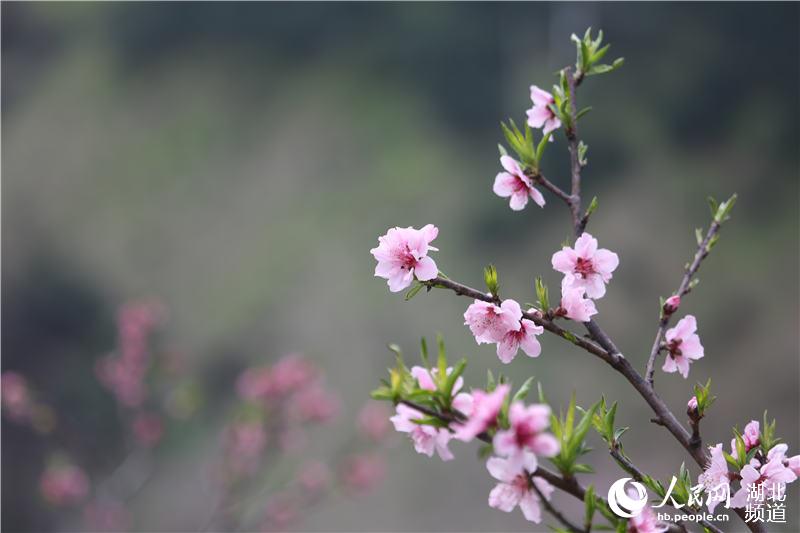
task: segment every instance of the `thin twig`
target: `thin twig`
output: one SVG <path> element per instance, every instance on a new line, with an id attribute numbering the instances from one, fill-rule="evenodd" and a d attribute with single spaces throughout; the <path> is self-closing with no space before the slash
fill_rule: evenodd
<path id="1" fill-rule="evenodd" d="M 534 482 L 530 482 L 530 486 L 538 496 L 540 501 L 548 513 L 549 513 L 572 533 L 586 533 L 586 530 L 575 525 L 552 505 L 538 488 Z"/>
<path id="2" fill-rule="evenodd" d="M 718 221 L 713 221 L 710 226 L 708 231 L 696 250 L 692 263 L 686 269 L 678 289 L 673 293 L 681 298 L 690 292 L 691 282 L 699 269 L 702 262 L 707 256 L 709 252 L 709 243 L 720 230 L 721 225 Z M 657 331 L 647 363 L 645 375 L 648 383 L 653 387 L 654 379 L 654 368 L 655 360 L 660 350 L 662 340 L 670 320 L 672 313 L 666 313 L 662 311 Z"/>

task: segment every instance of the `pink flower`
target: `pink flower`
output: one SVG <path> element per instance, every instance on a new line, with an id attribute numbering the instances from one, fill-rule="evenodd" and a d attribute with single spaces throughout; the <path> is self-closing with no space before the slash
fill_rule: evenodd
<path id="1" fill-rule="evenodd" d="M 520 321 L 518 330 L 510 329 L 497 344 L 497 354 L 499 359 L 504 363 L 509 363 L 516 357 L 519 347 L 529 356 L 534 358 L 539 356 L 541 352 L 541 346 L 536 337 L 544 332 L 543 326 L 537 326 L 532 320 L 524 319 Z"/>
<path id="2" fill-rule="evenodd" d="M 541 207 L 545 206 L 545 200 L 543 196 L 533 185 L 530 177 L 528 177 L 520 167 L 518 162 L 512 158 L 504 155 L 500 159 L 501 165 L 506 171 L 497 174 L 492 191 L 497 195 L 504 198 L 510 197 L 510 209 L 517 211 L 521 210 L 527 205 L 529 195 L 535 203 Z"/>
<path id="3" fill-rule="evenodd" d="M 373 441 L 378 442 L 383 440 L 386 436 L 389 430 L 389 411 L 384 404 L 374 401 L 369 401 L 363 406 L 358 415 L 357 422 L 358 428 L 360 433 Z"/>
<path id="4" fill-rule="evenodd" d="M 268 384 L 268 394 L 281 395 L 293 392 L 297 389 L 308 384 L 318 376 L 318 369 L 308 360 L 301 355 L 292 353 L 284 356 L 279 359 L 271 369 L 271 377 L 264 382 Z"/>
<path id="5" fill-rule="evenodd" d="M 584 297 L 584 288 L 579 286 L 569 287 L 562 286 L 562 294 L 561 307 L 565 316 L 570 319 L 580 322 L 586 322 L 590 321 L 592 316 L 598 313 L 593 300 Z"/>
<path id="6" fill-rule="evenodd" d="M 760 426 L 759 421 L 753 420 L 746 425 L 742 434 L 742 438 L 745 446 L 745 451 L 748 452 L 753 448 L 760 445 Z M 731 452 L 734 456 L 736 453 L 736 440 L 735 438 L 731 440 Z"/>
<path id="7" fill-rule="evenodd" d="M 696 332 L 697 328 L 696 320 L 693 315 L 687 315 L 677 323 L 675 327 L 667 330 L 665 338 L 667 345 L 668 354 L 662 369 L 669 374 L 678 371 L 684 378 L 688 377 L 690 361 L 702 358 L 704 355 L 704 349 Z"/>
<path id="8" fill-rule="evenodd" d="M 29 390 L 26 379 L 21 375 L 12 371 L 7 371 L 2 373 L 0 380 L 0 395 L 2 398 L 2 406 L 6 411 L 10 418 L 17 421 L 22 421 L 30 415 L 32 405 Z"/>
<path id="9" fill-rule="evenodd" d="M 438 269 L 433 259 L 427 256 L 429 250 L 438 250 L 428 244 L 438 236 L 438 228 L 429 224 L 418 230 L 412 227 L 404 228 L 397 227 L 389 229 L 386 235 L 379 237 L 379 246 L 370 251 L 378 262 L 375 271 L 375 276 L 387 279 L 389 287 L 391 292 L 398 292 L 408 287 L 416 275 L 417 280 L 424 281 L 434 279 L 438 274 Z"/>
<path id="10" fill-rule="evenodd" d="M 464 315 L 466 325 L 468 325 L 478 344 L 498 342 L 502 341 L 507 332 L 519 330 L 522 317 L 522 312 L 518 303 L 511 299 L 507 299 L 499 306 L 486 302 L 476 300 L 467 309 Z"/>
<path id="11" fill-rule="evenodd" d="M 413 366 L 410 371 L 411 375 L 417 380 L 421 389 L 431 391 L 435 391 L 437 387 L 436 386 L 435 379 L 438 374 L 438 368 L 434 368 L 430 371 L 424 367 L 418 366 Z M 454 395 L 460 390 L 463 385 L 463 378 L 459 377 L 455 382 L 452 391 Z M 453 369 L 451 366 L 446 369 L 446 374 L 449 376 Z"/>
<path id="12" fill-rule="evenodd" d="M 540 507 L 540 499 L 531 484 L 535 485 L 545 498 L 549 500 L 554 489 L 548 482 L 540 478 L 530 476 L 537 468 L 536 456 L 528 451 L 519 456 L 508 459 L 493 457 L 487 461 L 487 468 L 490 473 L 498 482 L 490 494 L 488 502 L 490 507 L 506 512 L 511 512 L 518 504 L 526 519 L 535 523 L 541 522 L 542 515 Z"/>
<path id="13" fill-rule="evenodd" d="M 551 411 L 549 406 L 542 404 L 536 404 L 526 407 L 520 400 L 512 403 L 509 409 L 509 415 L 510 429 L 498 431 L 494 437 L 493 444 L 495 452 L 501 456 L 513 456 L 521 454 L 527 450 L 535 454 L 550 457 L 558 453 L 560 445 L 553 435 L 546 432 L 550 424 Z"/>
<path id="14" fill-rule="evenodd" d="M 674 295 L 667 298 L 663 306 L 663 310 L 665 315 L 670 315 L 677 311 L 681 303 L 681 299 L 679 295 Z"/>
<path id="15" fill-rule="evenodd" d="M 419 453 L 432 457 L 435 451 L 444 462 L 455 458 L 447 446 L 453 436 L 447 428 L 438 428 L 434 426 L 423 424 L 419 424 L 414 421 L 426 417 L 422 413 L 404 404 L 398 404 L 396 408 L 396 415 L 390 419 L 398 432 L 408 433 L 414 444 L 415 450 Z"/>
<path id="16" fill-rule="evenodd" d="M 236 385 L 237 394 L 243 399 L 249 401 L 263 401 L 273 390 L 273 382 L 270 369 L 266 368 L 248 368 L 240 374 L 237 380 Z"/>
<path id="17" fill-rule="evenodd" d="M 698 402 L 696 396 L 692 396 L 688 402 L 687 405 L 687 412 L 691 413 L 697 411 L 698 407 Z"/>
<path id="18" fill-rule="evenodd" d="M 326 464 L 319 461 L 311 461 L 302 465 L 297 477 L 297 481 L 301 488 L 308 493 L 315 495 L 327 488 L 331 480 L 331 473 Z"/>
<path id="19" fill-rule="evenodd" d="M 374 454 L 359 454 L 351 456 L 345 460 L 342 473 L 342 480 L 346 488 L 356 492 L 365 492 L 372 488 L 384 478 L 386 473 L 386 465 L 384 460 L 380 455 Z"/>
<path id="20" fill-rule="evenodd" d="M 161 417 L 156 414 L 148 413 L 142 413 L 137 415 L 133 422 L 132 427 L 135 438 L 143 447 L 150 447 L 154 446 L 161 440 L 164 430 L 163 423 Z"/>
<path id="21" fill-rule="evenodd" d="M 594 299 L 603 297 L 606 291 L 605 285 L 612 279 L 612 272 L 617 268 L 619 261 L 618 255 L 606 249 L 597 249 L 598 241 L 585 231 L 576 241 L 574 248 L 564 247 L 552 256 L 552 265 L 555 270 L 565 274 L 561 287 L 584 287 L 587 296 Z"/>
<path id="22" fill-rule="evenodd" d="M 658 521 L 655 513 L 650 507 L 645 506 L 639 514 L 629 519 L 626 533 L 659 533 L 667 531 L 669 528 L 667 524 Z"/>
<path id="23" fill-rule="evenodd" d="M 302 422 L 312 421 L 321 423 L 330 421 L 338 415 L 340 404 L 338 397 L 332 392 L 328 390 L 323 386 L 322 382 L 318 380 L 294 394 L 292 404 L 292 414 L 295 419 Z"/>
<path id="24" fill-rule="evenodd" d="M 748 503 L 763 503 L 764 499 L 769 496 L 771 492 L 777 495 L 782 495 L 786 484 L 797 480 L 797 475 L 783 464 L 783 457 L 778 454 L 773 456 L 768 462 L 759 468 L 751 464 L 745 465 L 740 472 L 741 480 L 741 488 L 731 497 L 731 507 L 736 508 L 746 507 Z M 752 497 L 756 491 L 749 488 L 752 486 L 756 487 L 763 484 L 763 495 L 759 493 L 757 498 Z"/>
<path id="25" fill-rule="evenodd" d="M 777 457 L 784 465 L 798 476 L 800 476 L 800 455 L 787 458 L 786 454 L 788 451 L 788 446 L 785 444 L 777 444 L 770 449 L 767 456 L 767 461 L 770 461 Z"/>
<path id="26" fill-rule="evenodd" d="M 534 128 L 543 128 L 543 134 L 545 135 L 561 126 L 561 122 L 549 106 L 554 103 L 554 98 L 550 93 L 539 88 L 534 85 L 530 87 L 531 93 L 531 99 L 533 103 L 533 107 L 527 111 L 528 121 L 528 125 Z"/>
<path id="27" fill-rule="evenodd" d="M 464 424 L 455 424 L 456 431 L 455 438 L 466 442 L 470 441 L 478 435 L 496 424 L 496 420 L 506 397 L 510 389 L 509 384 L 502 384 L 497 386 L 495 390 L 490 393 L 485 392 L 481 390 L 475 390 L 472 394 L 472 407 L 469 413 L 464 413 L 468 418 Z"/>
<path id="28" fill-rule="evenodd" d="M 260 422 L 239 422 L 227 428 L 224 435 L 225 439 L 226 455 L 229 468 L 234 475 L 248 475 L 254 473 L 260 464 L 261 455 L 266 445 L 267 436 Z"/>
<path id="29" fill-rule="evenodd" d="M 56 506 L 65 506 L 77 504 L 85 498 L 89 489 L 89 482 L 83 470 L 75 465 L 67 464 L 48 468 L 43 474 L 40 480 L 40 488 L 43 498 L 49 503 Z"/>
<path id="30" fill-rule="evenodd" d="M 727 462 L 724 456 L 721 442 L 713 447 L 709 447 L 711 454 L 711 459 L 707 468 L 698 478 L 698 482 L 704 486 L 704 490 L 711 495 L 729 494 L 730 488 L 730 479 Z M 707 503 L 709 512 L 713 513 L 714 509 L 721 500 L 716 497 L 709 497 Z"/>

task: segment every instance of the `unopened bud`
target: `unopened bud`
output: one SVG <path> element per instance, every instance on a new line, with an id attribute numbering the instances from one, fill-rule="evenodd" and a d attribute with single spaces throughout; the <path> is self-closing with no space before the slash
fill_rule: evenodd
<path id="1" fill-rule="evenodd" d="M 666 300 L 663 306 L 663 311 L 665 315 L 670 315 L 677 311 L 680 305 L 681 300 L 679 295 L 673 295 Z"/>

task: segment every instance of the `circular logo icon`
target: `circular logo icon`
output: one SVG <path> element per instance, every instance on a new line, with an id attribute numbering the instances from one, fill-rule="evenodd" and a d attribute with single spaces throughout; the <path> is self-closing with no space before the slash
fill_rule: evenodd
<path id="1" fill-rule="evenodd" d="M 623 518 L 630 518 L 639 515 L 647 503 L 648 499 L 647 493 L 645 487 L 640 483 L 631 480 L 631 478 L 621 478 L 611 485 L 608 492 L 608 502 L 610 507 L 614 513 Z M 633 490 L 627 491 L 625 485 L 629 481 Z"/>

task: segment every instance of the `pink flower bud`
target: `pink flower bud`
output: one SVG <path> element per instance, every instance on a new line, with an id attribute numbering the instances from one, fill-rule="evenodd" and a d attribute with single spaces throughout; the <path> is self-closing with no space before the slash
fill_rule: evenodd
<path id="1" fill-rule="evenodd" d="M 698 408 L 698 403 L 696 397 L 697 396 L 692 396 L 688 402 L 687 405 L 687 413 L 691 414 L 692 413 L 696 412 Z"/>
<path id="2" fill-rule="evenodd" d="M 677 311 L 681 303 L 681 299 L 679 295 L 673 295 L 668 298 L 665 302 L 663 306 L 663 311 L 665 315 L 670 315 L 676 311 Z"/>

